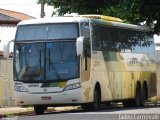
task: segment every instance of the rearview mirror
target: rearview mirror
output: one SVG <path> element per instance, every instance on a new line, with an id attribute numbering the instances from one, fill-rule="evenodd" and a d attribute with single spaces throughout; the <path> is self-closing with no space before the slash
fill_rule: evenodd
<path id="1" fill-rule="evenodd" d="M 77 56 L 81 56 L 80 55 L 82 56 L 83 52 L 83 45 L 84 37 L 78 37 L 77 40 L 76 44 L 77 52 Z"/>
<path id="2" fill-rule="evenodd" d="M 4 58 L 8 58 L 7 59 L 9 58 L 10 50 L 9 52 L 10 48 L 10 44 L 15 41 L 13 40 L 15 39 L 11 40 L 6 44 L 4 46 L 3 50 Z"/>

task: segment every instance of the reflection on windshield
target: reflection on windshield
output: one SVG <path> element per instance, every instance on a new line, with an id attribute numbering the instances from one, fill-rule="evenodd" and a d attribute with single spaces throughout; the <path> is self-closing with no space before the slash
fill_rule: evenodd
<path id="1" fill-rule="evenodd" d="M 75 42 L 58 42 L 56 43 L 47 43 L 46 48 L 46 59 L 47 57 L 46 64 L 46 80 L 59 79 L 65 79 L 74 78 L 78 76 L 78 65 L 76 53 L 76 49 Z"/>
<path id="2" fill-rule="evenodd" d="M 16 80 L 29 81 L 40 81 L 45 80 L 54 81 L 70 79 L 78 77 L 78 60 L 76 55 L 76 51 L 75 42 L 54 42 L 50 43 L 36 43 L 28 44 L 30 43 L 24 44 L 25 43 L 17 44 L 15 46 L 15 51 L 14 70 L 14 79 Z"/>
<path id="3" fill-rule="evenodd" d="M 19 44 L 15 45 L 15 60 L 14 65 L 15 71 L 14 69 L 16 75 L 14 76 L 16 77 L 15 80 L 40 80 L 44 79 L 44 64 L 41 63 L 44 63 L 44 57 L 41 56 L 44 56 L 44 45 L 41 43 L 37 43 L 39 44 Z"/>

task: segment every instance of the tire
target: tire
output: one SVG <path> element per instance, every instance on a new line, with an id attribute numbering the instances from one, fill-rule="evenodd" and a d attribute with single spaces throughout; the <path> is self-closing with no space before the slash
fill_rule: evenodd
<path id="1" fill-rule="evenodd" d="M 123 107 L 127 108 L 130 107 L 134 107 L 136 105 L 132 103 L 134 103 L 134 101 L 132 100 L 126 100 L 124 101 L 123 102 Z"/>
<path id="2" fill-rule="evenodd" d="M 94 97 L 93 106 L 93 110 L 99 110 L 100 108 L 101 99 L 101 95 L 100 88 L 98 87 L 96 87 L 94 93 Z"/>
<path id="3" fill-rule="evenodd" d="M 94 96 L 93 103 L 89 103 L 81 105 L 82 109 L 86 111 L 93 111 L 101 109 L 100 108 L 101 97 L 101 93 L 99 87 L 96 87 L 94 92 Z"/>
<path id="4" fill-rule="evenodd" d="M 88 111 L 92 110 L 92 104 L 90 103 L 85 104 L 81 105 L 81 107 L 84 111 Z"/>
<path id="5" fill-rule="evenodd" d="M 107 107 L 112 107 L 112 102 L 106 102 L 105 105 Z"/>
<path id="6" fill-rule="evenodd" d="M 34 111 L 36 115 L 40 115 L 44 113 L 44 110 L 47 108 L 43 106 L 34 106 Z"/>
<path id="7" fill-rule="evenodd" d="M 125 100 L 124 102 L 123 100 L 123 107 L 127 108 L 131 106 L 130 103 L 130 101 L 129 100 Z"/>
<path id="8" fill-rule="evenodd" d="M 146 84 L 143 85 L 142 93 L 141 106 L 145 106 L 145 103 L 148 98 L 148 89 Z"/>
<path id="9" fill-rule="evenodd" d="M 142 93 L 141 95 L 141 89 L 140 85 L 137 84 L 136 89 L 136 93 L 134 101 L 134 105 L 137 107 L 141 106 L 141 101 L 142 101 L 141 97 Z"/>

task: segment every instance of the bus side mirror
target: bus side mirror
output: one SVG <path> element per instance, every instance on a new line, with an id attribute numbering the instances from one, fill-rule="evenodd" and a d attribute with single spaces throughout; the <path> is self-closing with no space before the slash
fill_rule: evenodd
<path id="1" fill-rule="evenodd" d="M 10 51 L 10 44 L 15 41 L 13 40 L 15 39 L 11 40 L 5 45 L 4 46 L 3 50 L 4 52 L 3 51 L 4 57 L 5 58 L 7 58 L 8 60 L 10 53 L 9 49 Z"/>
<path id="2" fill-rule="evenodd" d="M 81 56 L 80 55 L 82 56 L 83 52 L 83 45 L 84 37 L 78 37 L 76 43 L 77 52 L 77 56 Z"/>

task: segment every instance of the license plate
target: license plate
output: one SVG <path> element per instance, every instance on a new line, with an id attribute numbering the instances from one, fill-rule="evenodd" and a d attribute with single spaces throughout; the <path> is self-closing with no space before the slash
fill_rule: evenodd
<path id="1" fill-rule="evenodd" d="M 51 97 L 49 96 L 45 96 L 40 98 L 42 99 L 40 100 L 51 100 Z"/>

